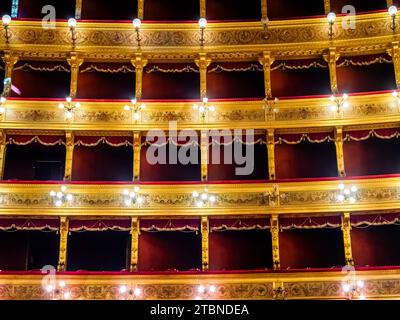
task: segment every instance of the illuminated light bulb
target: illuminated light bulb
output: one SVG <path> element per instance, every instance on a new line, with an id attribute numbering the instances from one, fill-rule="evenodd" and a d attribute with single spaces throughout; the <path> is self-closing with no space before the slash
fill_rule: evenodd
<path id="1" fill-rule="evenodd" d="M 198 22 L 199 23 L 199 27 L 203 29 L 204 28 L 207 26 L 207 19 L 203 18 L 200 18 Z"/>
<path id="2" fill-rule="evenodd" d="M 351 105 L 347 102 L 344 102 L 343 105 L 344 108 L 347 108 Z"/>
<path id="3" fill-rule="evenodd" d="M 130 192 L 129 195 L 130 198 L 135 198 L 136 197 L 136 193 L 134 192 Z"/>
<path id="4" fill-rule="evenodd" d="M 62 103 L 61 102 L 58 106 L 58 108 L 63 109 L 65 108 L 64 104 Z"/>
<path id="5" fill-rule="evenodd" d="M 199 193 L 195 191 L 192 193 L 193 198 L 194 197 L 195 198 L 199 197 Z"/>
<path id="6" fill-rule="evenodd" d="M 141 20 L 139 18 L 135 18 L 132 22 L 134 27 L 136 28 L 134 29 L 139 29 L 141 26 Z"/>
<path id="7" fill-rule="evenodd" d="M 212 203 L 214 203 L 216 201 L 216 197 L 212 195 L 212 196 L 209 197 L 209 201 Z"/>
<path id="8" fill-rule="evenodd" d="M 68 21 L 68 26 L 71 28 L 75 28 L 77 24 L 77 22 L 75 18 L 69 18 Z"/>
<path id="9" fill-rule="evenodd" d="M 194 104 L 193 107 L 194 110 L 198 110 L 198 108 L 199 108 L 197 104 Z"/>
<path id="10" fill-rule="evenodd" d="M 0 98 L 0 103 L 5 103 L 7 101 L 6 97 L 2 96 Z"/>
<path id="11" fill-rule="evenodd" d="M 206 103 L 204 104 L 208 103 L 208 98 L 206 97 L 204 97 L 202 101 L 204 102 L 202 103 Z"/>
<path id="12" fill-rule="evenodd" d="M 70 97 L 66 97 L 66 101 L 69 103 L 73 102 L 72 101 L 72 98 Z"/>
<path id="13" fill-rule="evenodd" d="M 72 194 L 68 194 L 66 197 L 66 198 L 68 201 L 72 201 L 73 199 L 73 195 Z"/>
<path id="14" fill-rule="evenodd" d="M 358 280 L 357 283 L 357 287 L 359 288 L 363 288 L 364 286 L 364 282 L 362 280 Z"/>
<path id="15" fill-rule="evenodd" d="M 201 195 L 201 199 L 203 200 L 207 200 L 208 199 L 208 195 L 206 193 L 202 193 Z"/>
<path id="16" fill-rule="evenodd" d="M 331 95 L 329 99 L 331 100 L 329 101 L 333 101 L 331 102 L 335 101 L 335 96 L 333 95 Z"/>
<path id="17" fill-rule="evenodd" d="M 328 12 L 327 19 L 330 23 L 333 23 L 336 19 L 336 14 L 334 12 L 330 12 L 329 14 Z"/>
<path id="18" fill-rule="evenodd" d="M 119 287 L 119 293 L 122 294 L 126 293 L 127 289 L 128 288 L 124 285 L 123 285 Z"/>
<path id="19" fill-rule="evenodd" d="M 346 186 L 342 183 L 338 185 L 338 188 L 341 190 L 343 190 L 345 187 Z"/>
<path id="20" fill-rule="evenodd" d="M 64 299 L 70 299 L 71 297 L 71 296 L 70 292 L 65 292 L 64 295 Z"/>
<path id="21" fill-rule="evenodd" d="M 205 292 L 205 287 L 203 285 L 199 285 L 197 288 L 197 292 L 201 294 Z"/>
<path id="22" fill-rule="evenodd" d="M 351 188 L 351 192 L 357 192 L 358 190 L 356 186 L 352 186 Z"/>
<path id="23" fill-rule="evenodd" d="M 332 113 L 333 112 L 337 111 L 337 106 L 333 105 L 331 105 L 330 107 L 329 105 L 329 109 Z"/>
<path id="24" fill-rule="evenodd" d="M 209 109 L 212 113 L 213 112 L 215 111 L 215 106 L 210 106 Z"/>
<path id="25" fill-rule="evenodd" d="M 146 107 L 146 106 L 143 102 L 140 107 L 140 109 L 145 109 Z"/>
<path id="26" fill-rule="evenodd" d="M 139 192 L 140 188 L 137 186 L 134 187 L 134 192 L 137 192 L 135 193 Z"/>
<path id="27" fill-rule="evenodd" d="M 62 187 L 61 185 L 61 191 L 64 192 L 67 190 L 67 187 L 63 185 Z"/>
<path id="28" fill-rule="evenodd" d="M 71 111 L 67 111 L 66 114 L 67 119 L 71 119 L 73 116 L 72 112 Z"/>
<path id="29" fill-rule="evenodd" d="M 198 201 L 197 203 L 197 207 L 201 208 L 202 206 L 203 208 L 204 203 L 202 201 Z"/>
<path id="30" fill-rule="evenodd" d="M 4 107 L 0 107 L 0 114 L 4 113 L 5 112 L 5 108 Z"/>
<path id="31" fill-rule="evenodd" d="M 344 100 L 347 100 L 348 98 L 348 94 L 344 93 L 342 97 L 343 97 Z"/>
<path id="32" fill-rule="evenodd" d="M 53 291 L 53 286 L 51 285 L 47 285 L 46 287 L 46 291 L 49 293 Z"/>
<path id="33" fill-rule="evenodd" d="M 348 293 L 350 290 L 350 285 L 348 284 L 344 284 L 343 283 L 342 288 L 345 293 Z"/>
<path id="34" fill-rule="evenodd" d="M 399 95 L 397 91 L 393 91 L 392 94 L 393 97 L 398 97 L 398 95 Z"/>
<path id="35" fill-rule="evenodd" d="M 214 285 L 210 285 L 208 290 L 209 290 L 210 293 L 215 293 L 216 291 L 216 286 Z"/>
<path id="36" fill-rule="evenodd" d="M 124 189 L 123 192 L 124 195 L 129 195 L 129 190 L 128 189 Z"/>
<path id="37" fill-rule="evenodd" d="M 142 295 L 142 291 L 141 288 L 137 288 L 139 287 L 135 288 L 133 293 L 136 297 L 140 297 Z"/>
<path id="38" fill-rule="evenodd" d="M 67 285 L 66 284 L 64 281 L 60 281 L 59 284 L 60 287 L 63 288 Z"/>
<path id="39" fill-rule="evenodd" d="M 135 113 L 133 116 L 135 120 L 139 120 L 140 116 L 138 113 Z"/>
<path id="40" fill-rule="evenodd" d="M 354 197 L 350 197 L 349 199 L 350 203 L 355 203 L 356 201 L 356 199 Z"/>
<path id="41" fill-rule="evenodd" d="M 137 203 L 139 204 L 143 204 L 144 200 L 142 197 L 138 197 L 137 199 Z"/>
<path id="42" fill-rule="evenodd" d="M 138 103 L 137 102 L 137 100 L 138 99 L 135 98 L 131 99 L 131 103 L 134 104 Z"/>
<path id="43" fill-rule="evenodd" d="M 52 190 L 51 192 L 50 190 L 50 195 L 51 197 L 55 197 L 56 196 L 56 192 Z"/>
<path id="44" fill-rule="evenodd" d="M 61 192 L 57 192 L 56 196 L 59 200 L 60 199 L 63 197 L 63 193 Z"/>
<path id="45" fill-rule="evenodd" d="M 344 197 L 341 193 L 340 195 L 338 195 L 337 199 L 339 202 L 343 202 L 344 201 Z"/>
<path id="46" fill-rule="evenodd" d="M 349 195 L 350 193 L 350 189 L 346 188 L 345 190 L 344 188 L 344 193 L 345 195 Z"/>
<path id="47" fill-rule="evenodd" d="M 204 113 L 205 109 L 205 107 L 204 106 L 200 106 L 198 110 L 202 113 Z"/>
<path id="48" fill-rule="evenodd" d="M 390 16 L 395 16 L 397 13 L 397 7 L 393 5 L 388 8 L 388 12 Z"/>
<path id="49" fill-rule="evenodd" d="M 11 18 L 10 16 L 6 14 L 7 15 L 3 15 L 2 18 L 3 27 L 4 26 L 8 26 L 11 22 Z"/>
<path id="50" fill-rule="evenodd" d="M 62 205 L 62 201 L 61 200 L 57 200 L 55 203 L 55 204 L 57 207 L 61 207 Z"/>
<path id="51" fill-rule="evenodd" d="M 131 206 L 132 205 L 132 201 L 129 199 L 128 199 L 124 201 L 125 205 L 127 206 Z"/>

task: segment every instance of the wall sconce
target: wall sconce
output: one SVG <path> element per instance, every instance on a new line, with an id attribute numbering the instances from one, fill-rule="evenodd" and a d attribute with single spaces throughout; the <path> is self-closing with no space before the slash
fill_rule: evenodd
<path id="1" fill-rule="evenodd" d="M 264 99 L 264 109 L 266 113 L 266 119 L 271 120 L 272 120 L 275 118 L 275 114 L 279 111 L 278 110 L 275 106 L 279 101 L 280 100 L 276 97 L 274 98 L 270 96 Z"/>
<path id="2" fill-rule="evenodd" d="M 136 35 L 136 39 L 139 49 L 141 46 L 141 38 L 140 34 L 141 20 L 138 18 L 137 18 L 132 21 L 132 22 L 135 29 Z"/>
<path id="3" fill-rule="evenodd" d="M 358 188 L 355 186 L 354 185 L 348 188 L 342 183 L 341 182 L 338 186 L 339 192 L 337 196 L 337 201 L 341 203 L 346 202 L 353 204 L 356 202 L 357 198 L 357 194 Z"/>
<path id="4" fill-rule="evenodd" d="M 197 300 L 199 300 L 206 299 L 204 300 L 211 299 L 217 294 L 217 286 L 212 284 L 213 285 L 198 285 L 196 289 L 197 294 L 194 299 Z"/>
<path id="5" fill-rule="evenodd" d="M 70 18 L 68 21 L 68 26 L 70 30 L 71 34 L 73 48 L 75 48 L 77 37 L 76 29 L 77 23 L 76 19 L 74 18 Z"/>
<path id="6" fill-rule="evenodd" d="M 81 105 L 79 102 L 75 103 L 74 104 L 71 97 L 67 97 L 66 99 L 66 103 L 60 103 L 59 106 L 60 109 L 64 109 L 67 120 L 71 120 L 73 117 L 74 111 L 75 109 L 80 107 Z"/>
<path id="7" fill-rule="evenodd" d="M 329 99 L 332 102 L 336 104 L 334 105 L 330 105 L 330 107 L 329 107 L 332 112 L 336 112 L 339 116 L 343 116 L 343 109 L 347 109 L 349 106 L 350 105 L 348 101 L 348 96 L 346 93 L 341 96 L 339 96 L 331 95 Z"/>
<path id="8" fill-rule="evenodd" d="M 192 194 L 192 197 L 195 202 L 196 206 L 199 208 L 208 207 L 215 203 L 217 200 L 216 196 L 208 193 L 208 189 L 206 188 L 200 193 L 196 191 L 195 190 Z"/>
<path id="9" fill-rule="evenodd" d="M 132 106 L 126 105 L 124 106 L 124 110 L 128 111 L 132 111 L 132 119 L 136 121 L 135 122 L 139 121 L 141 116 L 141 111 L 146 108 L 146 105 L 143 103 L 139 104 L 136 98 L 135 98 L 131 100 L 131 102 Z"/>
<path id="10" fill-rule="evenodd" d="M 329 14 L 328 12 L 327 19 L 329 23 L 329 30 L 328 34 L 331 41 L 332 40 L 333 34 L 333 29 L 334 23 L 336 19 L 336 14 L 334 12 L 330 12 Z"/>
<path id="11" fill-rule="evenodd" d="M 61 191 L 56 192 L 55 190 L 50 191 L 50 195 L 52 199 L 54 204 L 56 207 L 60 207 L 64 205 L 65 204 L 70 203 L 73 199 L 73 198 L 72 194 L 66 194 L 67 188 L 66 186 L 61 186 Z"/>
<path id="12" fill-rule="evenodd" d="M 207 26 L 207 19 L 205 18 L 200 18 L 198 22 L 200 29 L 200 42 L 201 46 L 204 46 L 205 39 L 204 35 L 206 26 Z"/>
<path id="13" fill-rule="evenodd" d="M 122 285 L 119 288 L 119 290 L 120 298 L 124 300 L 138 299 L 142 297 L 143 291 L 140 287 L 136 286 L 132 286 Z"/>
<path id="14" fill-rule="evenodd" d="M 11 22 L 11 17 L 8 15 L 3 15 L 2 19 L 2 23 L 5 31 L 6 44 L 8 45 L 9 43 L 9 31 L 8 33 L 9 26 Z"/>
<path id="15" fill-rule="evenodd" d="M 208 104 L 208 98 L 204 97 L 201 105 L 196 105 L 198 104 L 193 105 L 193 109 L 196 110 L 198 110 L 200 117 L 204 123 L 208 117 L 208 114 L 215 111 L 215 106 L 209 105 Z"/>
<path id="16" fill-rule="evenodd" d="M 269 39 L 268 38 L 268 30 L 269 18 L 267 17 L 265 17 L 261 19 L 261 23 L 263 27 L 264 37 L 265 40 Z"/>
<path id="17" fill-rule="evenodd" d="M 138 207 L 144 203 L 144 198 L 139 194 L 140 188 L 137 186 L 136 185 L 132 191 L 125 189 L 123 192 L 124 202 L 125 206 L 129 206 L 127 207 L 134 205 L 138 206 Z"/>
<path id="18" fill-rule="evenodd" d="M 396 21 L 397 7 L 393 5 L 388 8 L 388 13 L 392 19 L 391 26 L 390 24 L 390 28 L 394 33 L 396 29 Z"/>
<path id="19" fill-rule="evenodd" d="M 354 281 L 356 280 L 348 280 L 350 281 L 343 282 L 342 285 L 342 289 L 345 296 L 347 296 L 347 300 L 351 300 L 357 297 L 358 297 L 359 300 L 365 300 L 366 298 L 363 292 L 363 290 L 365 286 L 364 281 L 360 280 Z"/>

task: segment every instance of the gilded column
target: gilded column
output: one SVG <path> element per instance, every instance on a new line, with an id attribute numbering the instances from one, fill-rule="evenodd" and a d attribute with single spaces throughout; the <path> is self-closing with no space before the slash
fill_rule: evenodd
<path id="1" fill-rule="evenodd" d="M 0 180 L 2 180 L 4 175 L 4 168 L 6 152 L 6 134 L 4 130 L 0 130 Z"/>
<path id="2" fill-rule="evenodd" d="M 83 59 L 79 58 L 77 53 L 76 52 L 72 52 L 70 56 L 71 57 L 67 59 L 67 61 L 70 66 L 71 71 L 70 92 L 70 97 L 74 98 L 77 94 L 78 77 L 79 73 L 79 68 L 82 64 L 83 63 Z"/>
<path id="3" fill-rule="evenodd" d="M 64 181 L 70 181 L 72 177 L 72 166 L 73 162 L 74 142 L 74 133 L 71 131 L 67 131 L 66 134 L 66 153 L 65 164 Z"/>
<path id="4" fill-rule="evenodd" d="M 83 0 L 76 0 L 75 15 L 75 19 L 81 19 L 82 3 Z"/>
<path id="5" fill-rule="evenodd" d="M 3 58 L 3 60 L 5 64 L 5 78 L 11 78 L 12 76 L 13 69 L 15 64 L 18 62 L 19 58 L 16 54 L 10 51 L 6 50 L 4 53 Z"/>
<path id="6" fill-rule="evenodd" d="M 263 66 L 264 74 L 264 79 L 265 97 L 272 97 L 271 80 L 271 66 L 273 63 L 275 59 L 272 57 L 270 52 L 263 52 L 263 57 L 259 59 L 260 64 Z"/>
<path id="7" fill-rule="evenodd" d="M 276 179 L 275 168 L 275 144 L 274 129 L 268 129 L 267 132 L 267 140 L 268 166 L 269 178 L 270 180 L 274 180 Z"/>
<path id="8" fill-rule="evenodd" d="M 131 232 L 130 230 L 131 238 L 131 245 L 130 266 L 130 271 L 133 272 L 137 271 L 138 267 L 138 245 L 139 243 L 140 225 L 138 217 L 132 217 L 131 222 Z"/>
<path id="9" fill-rule="evenodd" d="M 323 55 L 324 60 L 328 63 L 330 78 L 330 84 L 332 93 L 337 93 L 338 91 L 337 76 L 336 67 L 336 63 L 340 56 L 340 54 L 336 52 L 336 48 L 329 48 L 328 52 Z"/>
<path id="10" fill-rule="evenodd" d="M 200 2 L 200 18 L 206 18 L 206 0 L 199 0 Z"/>
<path id="11" fill-rule="evenodd" d="M 202 246 L 202 270 L 206 272 L 209 268 L 209 222 L 208 217 L 202 217 L 201 220 L 201 226 Z"/>
<path id="12" fill-rule="evenodd" d="M 135 68 L 136 77 L 135 92 L 135 96 L 137 100 L 141 99 L 142 95 L 142 88 L 143 70 L 145 66 L 146 66 L 148 61 L 144 59 L 142 53 L 136 53 L 134 59 L 131 60 L 131 62 Z"/>
<path id="13" fill-rule="evenodd" d="M 135 131 L 133 134 L 133 146 L 134 150 L 133 169 L 133 181 L 139 181 L 140 177 L 140 166 L 141 146 L 141 136 L 140 131 Z"/>
<path id="14" fill-rule="evenodd" d="M 335 127 L 334 135 L 335 137 L 335 141 L 336 153 L 337 163 L 338 173 L 340 177 L 344 177 L 346 175 L 345 170 L 344 158 L 343 139 L 343 128 L 341 127 Z"/>
<path id="15" fill-rule="evenodd" d="M 387 0 L 387 7 L 389 7 L 393 5 L 393 0 Z"/>
<path id="16" fill-rule="evenodd" d="M 272 241 L 272 252 L 273 264 L 274 270 L 279 270 L 280 268 L 280 261 L 279 240 L 279 223 L 278 216 L 274 214 L 271 218 L 271 225 L 270 229 Z"/>
<path id="17" fill-rule="evenodd" d="M 331 10 L 330 0 L 324 0 L 324 8 L 325 14 L 328 14 Z"/>
<path id="18" fill-rule="evenodd" d="M 60 217 L 60 227 L 59 232 L 60 236 L 59 255 L 57 271 L 61 272 L 66 270 L 67 258 L 67 245 L 68 239 L 69 225 L 69 221 L 67 217 L 63 216 L 64 217 Z"/>
<path id="19" fill-rule="evenodd" d="M 146 0 L 138 0 L 138 9 L 137 18 L 141 19 L 142 21 L 144 18 L 144 1 Z"/>
<path id="20" fill-rule="evenodd" d="M 200 145 L 201 151 L 201 180 L 203 181 L 207 181 L 208 179 L 208 166 L 209 146 L 209 137 L 207 133 L 207 131 L 202 131 L 201 134 L 201 147 Z"/>
<path id="21" fill-rule="evenodd" d="M 347 213 L 343 213 L 342 220 L 342 227 L 344 246 L 344 250 L 346 265 L 354 265 L 351 243 L 351 228 L 350 213 L 346 212 Z"/>
<path id="22" fill-rule="evenodd" d="M 397 88 L 400 88 L 400 55 L 399 42 L 397 41 L 393 42 L 392 43 L 391 48 L 387 50 L 387 52 L 392 58 L 394 69 L 396 84 Z"/>
<path id="23" fill-rule="evenodd" d="M 207 97 L 207 69 L 211 62 L 211 59 L 207 58 L 207 57 L 206 53 L 199 53 L 199 58 L 195 60 L 196 65 L 199 67 L 200 77 L 200 94 L 201 100 L 206 97 Z"/>
<path id="24" fill-rule="evenodd" d="M 268 17 L 267 6 L 267 0 L 261 0 L 261 15 L 262 19 L 266 19 Z"/>

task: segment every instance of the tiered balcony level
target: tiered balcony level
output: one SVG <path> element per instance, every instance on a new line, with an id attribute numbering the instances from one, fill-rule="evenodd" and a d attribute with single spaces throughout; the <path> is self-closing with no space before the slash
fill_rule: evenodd
<path id="1" fill-rule="evenodd" d="M 398 298 L 400 255 L 399 201 L 400 167 L 399 139 L 400 103 L 392 91 L 397 91 L 400 80 L 399 26 L 394 27 L 386 8 L 394 3 L 384 0 L 368 1 L 316 0 L 304 2 L 289 0 L 233 1 L 221 0 L 193 1 L 115 0 L 111 9 L 106 0 L 48 1 L 10 1 L 0 2 L 0 14 L 12 13 L 13 19 L 0 36 L 1 79 L 10 77 L 16 89 L 9 94 L 1 109 L 0 174 L 0 285 L 4 285 L 0 299 L 54 299 L 54 290 L 31 290 L 41 287 L 43 274 L 39 271 L 45 264 L 58 267 L 57 280 L 66 283 L 56 298 L 93 299 L 168 299 L 223 298 L 227 299 Z M 190 129 L 200 134 L 196 144 L 199 160 L 207 159 L 215 142 L 206 130 L 255 129 L 255 170 L 251 176 L 236 176 L 233 164 L 151 165 L 146 158 L 146 134 L 153 129 L 168 130 L 171 121 L 176 121 L 177 130 Z M 350 3 L 356 7 L 355 29 L 342 29 L 341 7 Z M 42 28 L 42 6 L 50 3 L 56 7 L 56 28 Z M 204 188 L 217 199 L 214 203 L 200 207 L 193 198 L 192 192 L 203 192 Z M 203 118 L 192 108 L 206 96 L 216 110 Z M 354 271 L 356 281 L 364 283 L 351 293 L 343 291 L 347 272 L 341 269 Z M 124 190 L 139 187 L 140 205 L 127 205 Z M 50 192 L 60 190 L 64 184 L 72 199 L 58 204 Z M 354 200 L 340 201 L 340 184 L 354 189 Z M 124 108 L 133 97 L 147 106 L 137 113 Z M 57 106 L 72 96 L 72 104 L 82 104 L 70 114 Z M 331 11 L 338 13 L 331 38 L 326 14 Z M 208 17 L 203 44 L 197 19 Z M 345 104 L 330 101 L 332 92 L 339 101 L 344 93 L 350 95 Z M 66 20 L 74 15 L 78 25 L 71 31 Z M 135 17 L 143 20 L 137 31 L 131 23 Z M 123 286 L 134 286 L 133 295 L 127 294 Z M 177 142 L 172 135 L 165 149 Z"/>

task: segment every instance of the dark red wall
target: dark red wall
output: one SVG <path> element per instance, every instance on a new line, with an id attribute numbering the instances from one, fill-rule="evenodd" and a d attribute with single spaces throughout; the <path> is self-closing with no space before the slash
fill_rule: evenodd
<path id="1" fill-rule="evenodd" d="M 200 77 L 199 73 L 193 72 L 165 73 L 167 72 L 150 72 L 152 73 L 143 72 L 143 99 L 153 99 L 157 100 L 170 99 L 200 99 Z M 157 64 L 160 68 L 169 70 L 170 69 L 177 69 L 179 70 L 188 66 L 195 68 L 198 68 L 192 64 Z M 154 65 L 149 63 L 145 70 L 151 70 Z"/>
<path id="2" fill-rule="evenodd" d="M 14 70 L 12 74 L 12 82 L 21 92 L 20 96 L 13 92 L 12 92 L 11 96 L 15 97 L 32 98 L 64 98 L 70 95 L 70 73 L 57 71 L 37 71 L 29 70 L 31 71 Z M 26 62 L 35 67 L 44 67 L 51 68 L 57 65 L 62 65 L 68 69 L 70 68 L 66 62 L 43 62 L 21 61 L 16 64 L 16 67 L 21 66 Z"/>
<path id="3" fill-rule="evenodd" d="M 89 72 L 79 73 L 78 82 L 78 89 L 77 94 L 78 98 L 87 99 L 132 99 L 135 95 L 135 74 L 130 72 L 126 73 L 111 73 L 99 72 L 93 71 L 95 72 Z M 124 65 L 134 70 L 134 67 L 128 63 L 124 64 L 120 63 L 96 64 L 92 63 L 83 63 L 80 69 L 83 70 L 92 65 L 104 68 L 108 67 L 113 70 L 116 70 Z"/>
<path id="4" fill-rule="evenodd" d="M 364 141 L 352 141 L 344 142 L 344 157 L 346 174 L 349 176 L 356 176 L 380 174 L 385 174 L 400 173 L 400 139 L 392 139 L 388 140 L 378 139 L 374 137 Z"/>
<path id="5" fill-rule="evenodd" d="M 198 20 L 200 16 L 199 1 L 197 0 L 171 0 L 167 1 L 161 0 L 148 0 L 144 2 L 144 20 L 162 20 L 166 21 L 177 20 Z"/>
<path id="6" fill-rule="evenodd" d="M 33 18 L 42 19 L 48 12 L 42 15 L 42 8 L 47 5 L 51 5 L 55 7 L 56 13 L 56 19 L 67 19 L 75 16 L 75 0 L 33 0 L 35 1 L 29 0 L 19 0 L 18 17 L 21 18 Z"/>
<path id="7" fill-rule="evenodd" d="M 311 178 L 324 177 L 333 177 L 338 175 L 337 169 L 336 150 L 334 142 L 318 143 L 303 142 L 295 145 L 291 145 L 284 143 L 275 145 L 275 155 L 276 177 L 278 179 Z"/>
<path id="8" fill-rule="evenodd" d="M 272 250 L 271 235 L 269 230 L 254 230 L 252 231 L 235 231 L 211 232 L 209 238 L 210 243 L 209 247 L 210 270 L 248 270 L 272 268 Z"/>
<path id="9" fill-rule="evenodd" d="M 273 96 L 278 97 L 301 96 L 330 94 L 330 87 L 329 68 L 309 68 L 311 69 L 289 70 L 275 70 L 271 72 L 271 87 Z"/>
<path id="10" fill-rule="evenodd" d="M 206 15 L 207 19 L 212 20 L 261 20 L 261 5 L 260 1 L 256 0 L 208 0 L 206 6 Z"/>
<path id="11" fill-rule="evenodd" d="M 330 268 L 334 266 L 344 266 L 344 255 L 343 238 L 340 228 L 335 229 L 304 229 L 286 230 L 280 233 L 279 239 L 280 243 L 280 251 L 281 267 L 285 269 L 289 267 L 293 269 L 298 268 Z"/>
<path id="12" fill-rule="evenodd" d="M 309 16 L 324 15 L 324 4 L 323 0 L 304 0 L 300 1 L 296 0 L 282 0 L 278 1 L 274 0 L 267 0 L 268 16 L 271 19 L 275 19 L 275 20 L 287 18 L 300 17 Z"/>
<path id="13" fill-rule="evenodd" d="M 6 14 L 10 15 L 11 17 L 11 12 L 12 0 L 2 0 L 0 3 L 0 15 L 2 16 Z"/>
<path id="14" fill-rule="evenodd" d="M 352 228 L 351 234 L 353 255 L 356 266 L 387 266 L 400 265 L 400 227 L 397 225 L 388 225 L 386 226 L 373 226 L 366 228 Z"/>
<path id="15" fill-rule="evenodd" d="M 114 147 L 102 144 L 94 147 L 75 146 L 74 151 L 72 175 L 73 180 L 78 181 L 132 181 L 133 173 L 133 148 L 129 146 L 127 147 Z"/>
<path id="16" fill-rule="evenodd" d="M 356 10 L 356 13 L 368 11 L 381 10 L 383 10 L 387 8 L 387 4 L 386 0 L 331 0 L 331 11 L 336 12 L 337 14 L 342 12 L 342 10 L 343 6 L 350 5 L 354 6 Z"/>
<path id="17" fill-rule="evenodd" d="M 139 237 L 139 250 L 138 267 L 140 271 L 158 271 L 177 270 L 181 271 L 193 269 L 201 269 L 201 235 L 193 232 L 163 231 L 165 232 L 146 232 L 142 231 Z"/>
<path id="18" fill-rule="evenodd" d="M 341 67 L 337 68 L 337 78 L 339 91 L 348 93 L 355 92 L 364 92 L 396 89 L 393 64 L 389 63 L 377 63 L 369 66 L 355 66 Z"/>
<path id="19" fill-rule="evenodd" d="M 57 268 L 59 245 L 59 237 L 56 232 L 24 231 L 8 232 L 0 231 L 0 270 L 26 271 L 29 270 L 38 270 L 47 265 L 51 265 Z"/>
<path id="20" fill-rule="evenodd" d="M 81 18 L 88 20 L 131 20 L 137 17 L 137 0 L 112 0 L 114 1 L 106 0 L 86 0 L 82 2 L 82 7 Z"/>
<path id="21" fill-rule="evenodd" d="M 9 180 L 13 179 L 20 180 L 62 180 L 64 175 L 65 155 L 65 146 L 53 146 L 49 147 L 34 143 L 26 146 L 10 145 L 7 146 L 5 162 L 4 176 L 4 180 Z M 49 163 L 41 168 L 35 168 L 38 161 L 53 161 L 61 163 L 61 168 L 58 169 L 57 163 L 53 164 Z"/>
<path id="22" fill-rule="evenodd" d="M 117 231 L 90 231 L 86 232 L 73 232 L 69 235 L 68 242 L 67 270 L 74 271 L 78 270 L 99 271 L 119 271 L 127 269 L 129 258 L 130 237 L 129 232 Z"/>

